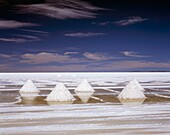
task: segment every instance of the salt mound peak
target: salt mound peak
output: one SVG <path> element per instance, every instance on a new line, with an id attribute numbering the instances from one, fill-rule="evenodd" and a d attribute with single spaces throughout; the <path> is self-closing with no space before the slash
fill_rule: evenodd
<path id="1" fill-rule="evenodd" d="M 19 92 L 26 93 L 36 93 L 40 92 L 37 88 L 32 81 L 33 80 L 27 80 L 27 81 L 20 90 Z"/>
<path id="2" fill-rule="evenodd" d="M 136 79 L 135 79 L 130 82 L 134 84 L 132 85 L 136 85 L 138 88 L 139 89 L 142 91 L 146 91 L 144 89 Z"/>
<path id="3" fill-rule="evenodd" d="M 144 90 L 137 80 L 136 79 L 131 81 L 130 81 L 118 96 L 119 99 L 139 99 L 146 98 L 143 92 Z"/>
<path id="4" fill-rule="evenodd" d="M 68 89 L 67 89 L 63 83 L 60 83 L 57 85 L 56 86 L 51 93 L 47 96 L 46 101 L 51 101 L 51 102 L 55 101 L 59 101 L 63 102 L 68 101 L 74 101 L 75 99 Z"/>
<path id="5" fill-rule="evenodd" d="M 78 86 L 75 90 L 75 91 L 88 92 L 94 92 L 94 90 L 87 80 L 85 78 Z"/>

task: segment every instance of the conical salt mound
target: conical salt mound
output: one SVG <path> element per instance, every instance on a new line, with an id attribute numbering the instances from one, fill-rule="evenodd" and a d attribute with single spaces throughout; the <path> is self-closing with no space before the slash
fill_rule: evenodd
<path id="1" fill-rule="evenodd" d="M 88 92 L 94 92 L 94 90 L 91 85 L 90 85 L 86 79 L 82 81 L 75 90 L 75 91 Z"/>
<path id="2" fill-rule="evenodd" d="M 134 83 L 138 88 L 139 89 L 142 91 L 146 91 L 144 89 L 136 79 L 133 80 Z"/>
<path id="3" fill-rule="evenodd" d="M 33 80 L 28 80 L 20 90 L 19 92 L 26 93 L 36 93 L 40 92 L 37 88 L 32 81 Z"/>
<path id="4" fill-rule="evenodd" d="M 51 101 L 49 102 L 58 101 L 64 102 L 67 101 L 74 101 L 75 99 L 69 91 L 65 86 L 63 83 L 60 83 L 57 85 L 56 86 L 52 92 L 47 96 L 46 101 Z"/>
<path id="5" fill-rule="evenodd" d="M 134 81 L 130 81 L 128 85 L 127 83 L 127 85 L 118 96 L 119 99 L 139 99 L 146 98 L 143 92 L 144 90 L 140 84 L 139 84 L 137 80 L 132 80 Z"/>

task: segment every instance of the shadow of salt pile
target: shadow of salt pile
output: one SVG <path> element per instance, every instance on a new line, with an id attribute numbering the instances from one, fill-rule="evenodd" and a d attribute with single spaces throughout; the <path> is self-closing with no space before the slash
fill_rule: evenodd
<path id="1" fill-rule="evenodd" d="M 88 103 L 88 102 L 92 96 L 95 91 L 86 79 L 84 79 L 77 87 L 75 90 L 75 92 L 77 96 L 80 100 L 78 100 L 82 102 L 80 103 Z M 76 102 L 79 103 L 81 102 Z"/>
<path id="2" fill-rule="evenodd" d="M 88 102 L 92 96 L 94 92 L 93 91 L 91 92 L 83 92 L 77 91 L 75 92 L 78 97 L 81 101 L 83 103 L 88 103 Z"/>
<path id="3" fill-rule="evenodd" d="M 145 98 L 141 99 L 118 99 L 122 105 L 136 106 L 141 105 L 144 103 L 145 99 Z"/>
<path id="4" fill-rule="evenodd" d="M 47 101 L 47 104 L 50 105 L 60 105 L 73 104 L 75 102 L 73 101 Z"/>
<path id="5" fill-rule="evenodd" d="M 47 103 L 44 99 L 44 97 L 40 96 L 39 97 L 39 93 L 20 93 L 20 97 L 21 101 L 16 104 L 32 105 L 46 105 Z"/>

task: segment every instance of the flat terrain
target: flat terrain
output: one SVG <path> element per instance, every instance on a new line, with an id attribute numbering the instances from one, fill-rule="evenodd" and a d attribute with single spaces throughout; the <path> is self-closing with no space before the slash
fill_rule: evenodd
<path id="1" fill-rule="evenodd" d="M 61 73 L 51 74 L 53 73 L 40 74 L 36 73 L 32 74 L 26 74 L 22 73 L 18 74 L 4 74 L 0 74 L 0 135 L 47 135 L 45 134 L 54 135 L 58 134 L 61 135 L 77 135 L 81 134 L 86 135 L 94 135 L 99 134 L 103 135 L 132 134 L 157 134 L 161 135 L 170 133 L 170 73 L 96 73 Z M 144 100 L 135 100 L 131 101 L 127 100 L 118 100 L 117 96 L 126 84 L 133 79 L 137 79 L 145 89 L 145 94 L 147 98 Z M 65 83 L 67 87 L 76 99 L 74 102 L 67 102 L 49 103 L 44 100 L 46 97 L 54 87 L 57 82 L 61 82 Z M 19 90 L 27 79 L 32 79 L 41 91 L 39 94 L 20 94 Z M 95 89 L 95 93 L 75 93 L 74 90 L 79 83 L 85 77 Z"/>

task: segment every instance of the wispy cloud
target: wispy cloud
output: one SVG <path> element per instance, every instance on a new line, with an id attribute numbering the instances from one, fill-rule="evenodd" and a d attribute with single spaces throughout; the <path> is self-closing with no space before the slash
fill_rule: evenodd
<path id="1" fill-rule="evenodd" d="M 152 68 L 154 70 L 158 68 L 165 68 L 169 69 L 170 67 L 170 63 L 168 62 L 162 62 L 146 61 L 142 60 L 138 61 L 129 61 L 123 60 L 121 61 L 115 61 L 99 62 L 95 62 L 91 63 L 86 67 L 85 71 L 129 71 L 134 70 L 143 71 L 145 67 L 146 68 Z"/>
<path id="2" fill-rule="evenodd" d="M 33 65 L 32 68 L 25 66 L 25 67 L 23 66 L 22 68 L 18 66 L 17 68 L 16 66 L 11 69 L 10 67 L 13 65 L 7 64 L 1 64 L 0 62 L 0 71 L 13 71 L 18 72 L 16 71 L 23 72 L 45 72 L 56 71 L 61 72 L 68 71 L 72 72 L 70 71 L 85 71 L 87 69 L 87 65 L 83 64 L 69 64 L 68 66 L 62 65 L 57 66 L 56 64 L 56 66 L 44 65 L 38 66 L 40 65 L 36 66 L 38 65 Z"/>
<path id="3" fill-rule="evenodd" d="M 36 35 L 35 34 L 37 35 L 48 36 L 51 34 L 49 32 L 45 31 L 36 30 L 30 29 L 19 29 L 22 31 L 28 32 L 28 33 Z"/>
<path id="4" fill-rule="evenodd" d="M 25 54 L 20 57 L 24 60 L 20 61 L 24 63 L 35 64 L 49 63 L 52 62 L 67 62 L 69 60 L 69 56 L 57 54 L 58 53 L 54 53 L 40 52 L 42 53 L 32 54 Z"/>
<path id="5" fill-rule="evenodd" d="M 10 42 L 23 43 L 27 41 L 26 39 L 22 38 L 0 38 L 0 41 L 5 42 Z"/>
<path id="6" fill-rule="evenodd" d="M 99 25 L 102 26 L 109 25 L 110 24 L 114 24 L 114 22 L 110 22 L 108 21 L 106 22 L 100 22 Z"/>
<path id="7" fill-rule="evenodd" d="M 0 54 L 0 58 L 3 58 L 1 59 L 6 58 L 11 58 L 12 56 L 13 55 L 4 54 Z"/>
<path id="8" fill-rule="evenodd" d="M 132 57 L 142 58 L 151 57 L 146 55 L 141 55 L 137 52 L 129 51 L 125 51 L 121 52 L 121 54 L 125 55 L 123 56 Z"/>
<path id="9" fill-rule="evenodd" d="M 95 12 L 99 10 L 102 10 L 102 8 L 99 8 L 90 4 L 90 3 L 79 0 L 46 0 L 46 3 L 41 4 L 23 5 L 18 6 L 20 7 L 22 12 L 37 14 L 42 15 L 53 18 L 60 19 L 66 19 L 73 18 L 71 19 L 89 18 L 95 18 L 97 14 Z"/>
<path id="10" fill-rule="evenodd" d="M 142 72 L 143 68 L 152 68 L 153 70 L 157 68 L 165 68 L 169 69 L 170 67 L 170 63 L 166 62 L 162 62 L 144 61 L 116 61 L 112 62 L 108 61 L 110 62 L 105 63 L 107 62 L 101 63 L 103 62 L 97 62 L 95 63 L 93 62 L 89 64 L 83 63 L 78 63 L 72 64 L 74 63 L 69 63 L 67 66 L 63 64 L 61 65 L 56 65 L 56 66 L 41 64 L 43 65 L 32 65 L 31 69 L 29 65 L 29 67 L 25 66 L 19 67 L 21 66 L 15 66 L 11 64 L 1 64 L 0 62 L 0 71 L 125 71 L 136 70 L 136 69 L 140 71 L 141 70 Z M 12 70 L 11 67 L 11 66 L 13 66 Z M 24 63 L 23 63 L 24 65 L 26 64 Z M 27 64 L 29 64 L 28 62 Z"/>
<path id="11" fill-rule="evenodd" d="M 38 41 L 42 40 L 38 37 L 29 35 L 13 35 L 16 37 L 6 38 L 0 38 L 0 41 L 5 42 L 21 43 L 30 42 Z"/>
<path id="12" fill-rule="evenodd" d="M 149 20 L 147 19 L 149 18 L 143 18 L 139 16 L 131 16 L 133 17 L 128 17 L 124 19 L 114 22 L 116 24 L 122 26 L 133 25 L 131 24 L 139 23 L 145 21 Z"/>
<path id="13" fill-rule="evenodd" d="M 95 53 L 85 52 L 83 55 L 87 58 L 91 60 L 100 61 L 109 60 L 115 58 L 107 55 L 108 54 L 102 53 Z"/>
<path id="14" fill-rule="evenodd" d="M 38 52 L 40 53 L 31 54 L 33 53 L 24 54 L 19 57 L 21 57 L 21 61 L 19 62 L 30 64 L 42 64 L 54 62 L 55 63 L 73 64 L 76 63 L 90 63 L 96 61 L 105 61 L 113 59 L 115 59 L 114 57 L 107 55 L 109 54 L 103 53 L 94 53 L 86 52 L 82 54 L 78 52 L 66 52 L 62 54 L 57 53 L 43 52 Z M 71 55 L 74 54 L 79 54 L 79 56 L 75 55 Z"/>
<path id="15" fill-rule="evenodd" d="M 27 35 L 25 35 L 15 34 L 15 36 L 21 37 L 34 40 L 40 40 L 37 36 Z"/>
<path id="16" fill-rule="evenodd" d="M 70 37 L 77 37 L 81 38 L 85 37 L 89 37 L 102 36 L 106 34 L 104 33 L 95 33 L 91 32 L 85 33 L 77 32 L 79 33 L 71 33 L 65 34 L 65 36 Z"/>
<path id="17" fill-rule="evenodd" d="M 133 17 L 128 17 L 124 19 L 117 21 L 112 21 L 98 22 L 92 22 L 92 24 L 96 24 L 101 26 L 112 25 L 116 25 L 114 24 L 121 26 L 126 26 L 131 25 L 145 21 L 149 20 L 147 19 L 149 18 L 143 18 L 139 16 L 131 16 Z"/>
<path id="18" fill-rule="evenodd" d="M 64 48 L 68 51 L 76 51 L 80 50 L 80 48 L 74 47 L 70 47 L 72 46 Z"/>
<path id="19" fill-rule="evenodd" d="M 79 52 L 65 52 L 64 55 L 70 55 L 75 54 L 79 54 Z"/>
<path id="20" fill-rule="evenodd" d="M 1 72 L 8 71 L 12 71 L 9 69 L 10 65 L 8 62 L 8 64 L 4 64 L 0 63 L 0 70 Z"/>
<path id="21" fill-rule="evenodd" d="M 146 61 L 140 60 L 142 61 L 120 61 L 112 63 L 113 65 L 113 69 L 121 69 L 119 70 L 124 69 L 128 69 L 143 68 L 168 68 L 170 67 L 170 63 L 166 62 L 158 62 L 150 61 Z"/>
<path id="22" fill-rule="evenodd" d="M 40 25 L 32 23 L 26 22 L 21 22 L 13 20 L 0 20 L 0 29 L 11 29 L 16 28 L 27 27 L 38 26 Z"/>
<path id="23" fill-rule="evenodd" d="M 25 54 L 21 55 L 22 60 L 20 62 L 24 63 L 33 64 L 41 64 L 54 62 L 57 63 L 77 63 L 88 62 L 90 61 L 82 58 L 72 57 L 71 55 L 67 55 L 55 53 L 43 52 L 39 52 L 41 53 L 33 54 Z"/>
<path id="24" fill-rule="evenodd" d="M 86 58 L 80 57 L 73 57 L 72 55 L 68 55 L 55 53 L 44 52 L 40 52 L 40 53 L 33 54 L 29 53 L 21 55 L 0 54 L 0 61 L 1 59 L 0 66 L 0 71 L 124 71 L 137 70 L 141 71 L 146 68 L 152 68 L 153 70 L 161 68 L 168 69 L 170 68 L 170 63 L 168 62 L 160 62 L 141 60 L 116 60 L 112 57 L 108 56 L 108 54 L 100 53 L 92 53 L 86 52 L 83 54 Z M 6 64 L 6 60 L 10 60 L 11 61 Z M 18 58 L 16 59 L 12 59 L 13 57 Z M 58 63 L 55 66 L 54 63 Z M 54 64 L 49 64 L 52 63 Z M 12 69 L 10 68 L 13 67 Z"/>

